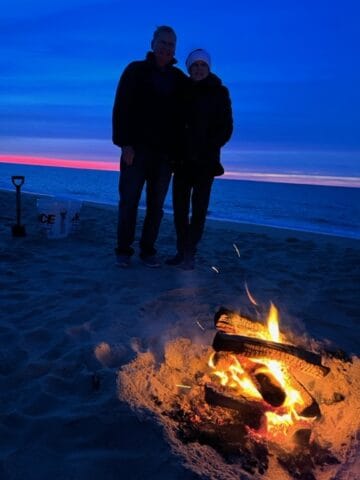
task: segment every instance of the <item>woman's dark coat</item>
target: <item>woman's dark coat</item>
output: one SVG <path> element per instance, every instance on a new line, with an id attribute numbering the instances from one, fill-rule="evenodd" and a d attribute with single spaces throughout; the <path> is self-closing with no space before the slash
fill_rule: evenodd
<path id="1" fill-rule="evenodd" d="M 211 73 L 205 79 L 197 82 L 190 81 L 185 101 L 186 128 L 185 135 L 185 154 L 181 170 L 198 175 L 218 176 L 223 174 L 224 170 L 220 162 L 220 148 L 230 139 L 233 129 L 233 124 L 231 103 L 228 90 L 217 76 Z"/>

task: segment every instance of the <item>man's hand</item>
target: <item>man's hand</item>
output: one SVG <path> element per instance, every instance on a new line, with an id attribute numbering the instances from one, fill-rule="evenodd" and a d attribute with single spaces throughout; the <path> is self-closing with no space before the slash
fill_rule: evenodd
<path id="1" fill-rule="evenodd" d="M 125 146 L 123 147 L 122 148 L 121 161 L 124 162 L 125 165 L 130 166 L 133 164 L 133 160 L 135 155 L 135 151 L 134 151 L 133 147 L 129 146 Z"/>

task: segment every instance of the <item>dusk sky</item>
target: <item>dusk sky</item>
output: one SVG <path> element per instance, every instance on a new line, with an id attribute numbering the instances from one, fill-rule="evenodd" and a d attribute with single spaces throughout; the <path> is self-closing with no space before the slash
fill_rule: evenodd
<path id="1" fill-rule="evenodd" d="M 182 70 L 187 53 L 194 48 L 203 47 L 211 53 L 213 71 L 220 76 L 230 91 L 234 110 L 235 128 L 233 138 L 224 151 L 223 160 L 230 171 L 299 173 L 351 177 L 360 177 L 360 100 L 359 23 L 360 3 L 356 0 L 328 1 L 322 0 L 279 0 L 174 2 L 65 0 L 52 2 L 41 0 L 4 0 L 0 22 L 0 161 L 24 161 L 23 157 L 101 161 L 118 163 L 118 149 L 111 144 L 111 113 L 114 94 L 120 74 L 129 61 L 143 58 L 149 48 L 153 31 L 157 25 L 170 24 L 179 35 L 176 56 Z"/>

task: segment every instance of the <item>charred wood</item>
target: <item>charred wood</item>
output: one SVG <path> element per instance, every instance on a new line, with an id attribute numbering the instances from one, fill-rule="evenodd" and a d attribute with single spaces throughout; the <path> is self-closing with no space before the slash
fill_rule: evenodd
<path id="1" fill-rule="evenodd" d="M 282 405 L 285 401 L 286 395 L 280 384 L 277 381 L 270 372 L 265 372 L 259 371 L 254 374 L 254 379 L 258 390 L 265 401 L 274 407 L 278 407 Z"/>
<path id="2" fill-rule="evenodd" d="M 238 465 L 247 472 L 253 475 L 258 474 L 264 474 L 268 467 L 268 462 L 269 452 L 266 444 L 258 441 L 253 441 L 248 435 L 248 430 L 243 421 L 242 416 L 239 412 L 234 411 L 233 420 L 229 423 L 216 424 L 210 421 L 201 422 L 200 424 L 194 423 L 181 412 L 178 420 L 179 424 L 178 432 L 178 436 L 181 441 L 186 444 L 195 442 L 212 447 L 227 463 Z M 170 416 L 176 420 L 179 412 L 173 412 Z"/>
<path id="3" fill-rule="evenodd" d="M 229 335 L 221 332 L 217 332 L 213 342 L 213 347 L 215 351 L 226 351 L 254 358 L 267 358 L 285 362 L 289 368 L 295 369 L 299 369 L 303 372 L 316 377 L 324 377 L 329 373 L 330 369 L 321 364 L 321 356 L 298 347 L 292 345 L 284 344 L 266 340 L 236 335 Z"/>
<path id="4" fill-rule="evenodd" d="M 311 442 L 307 448 L 302 445 L 298 445 L 298 448 L 294 451 L 290 453 L 284 451 L 277 455 L 277 459 L 280 465 L 294 478 L 301 480 L 316 480 L 314 473 L 315 466 L 323 467 L 327 465 L 335 465 L 340 463 L 339 461 L 328 449 L 321 446 L 315 442 Z"/>
<path id="5" fill-rule="evenodd" d="M 205 400 L 209 405 L 236 410 L 240 413 L 244 423 L 250 427 L 256 429 L 260 427 L 262 418 L 264 413 L 264 408 L 261 403 L 240 395 L 233 396 L 230 391 L 224 387 L 218 386 L 207 383 L 205 386 Z"/>
<path id="6" fill-rule="evenodd" d="M 307 428 L 302 428 L 298 430 L 293 434 L 293 440 L 297 448 L 304 448 L 308 447 L 310 443 L 311 433 L 311 429 Z"/>
<path id="7" fill-rule="evenodd" d="M 304 417 L 310 418 L 315 417 L 318 419 L 321 417 L 321 413 L 319 405 L 309 392 L 296 378 L 294 372 L 290 369 L 291 376 L 288 376 L 287 380 L 291 387 L 299 392 L 304 403 L 302 406 L 298 406 L 296 409 L 297 414 Z"/>

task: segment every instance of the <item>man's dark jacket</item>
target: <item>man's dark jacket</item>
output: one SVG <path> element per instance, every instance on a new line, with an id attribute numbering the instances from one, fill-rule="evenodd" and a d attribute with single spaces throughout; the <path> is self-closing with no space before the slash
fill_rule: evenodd
<path id="1" fill-rule="evenodd" d="M 216 75 L 210 73 L 205 79 L 197 82 L 191 81 L 187 91 L 185 104 L 186 114 L 186 138 L 185 142 L 187 146 L 183 165 L 184 171 L 201 175 L 217 176 L 223 174 L 224 170 L 220 162 L 220 148 L 230 139 L 233 129 L 233 124 L 231 103 L 228 90 Z"/>
<path id="2" fill-rule="evenodd" d="M 131 146 L 135 148 L 143 148 L 171 156 L 177 151 L 184 122 L 183 107 L 184 88 L 188 80 L 182 71 L 170 64 L 162 69 L 157 66 L 153 52 L 149 52 L 145 60 L 130 63 L 123 72 L 118 85 L 114 102 L 112 122 L 113 126 L 113 143 L 118 146 Z"/>

